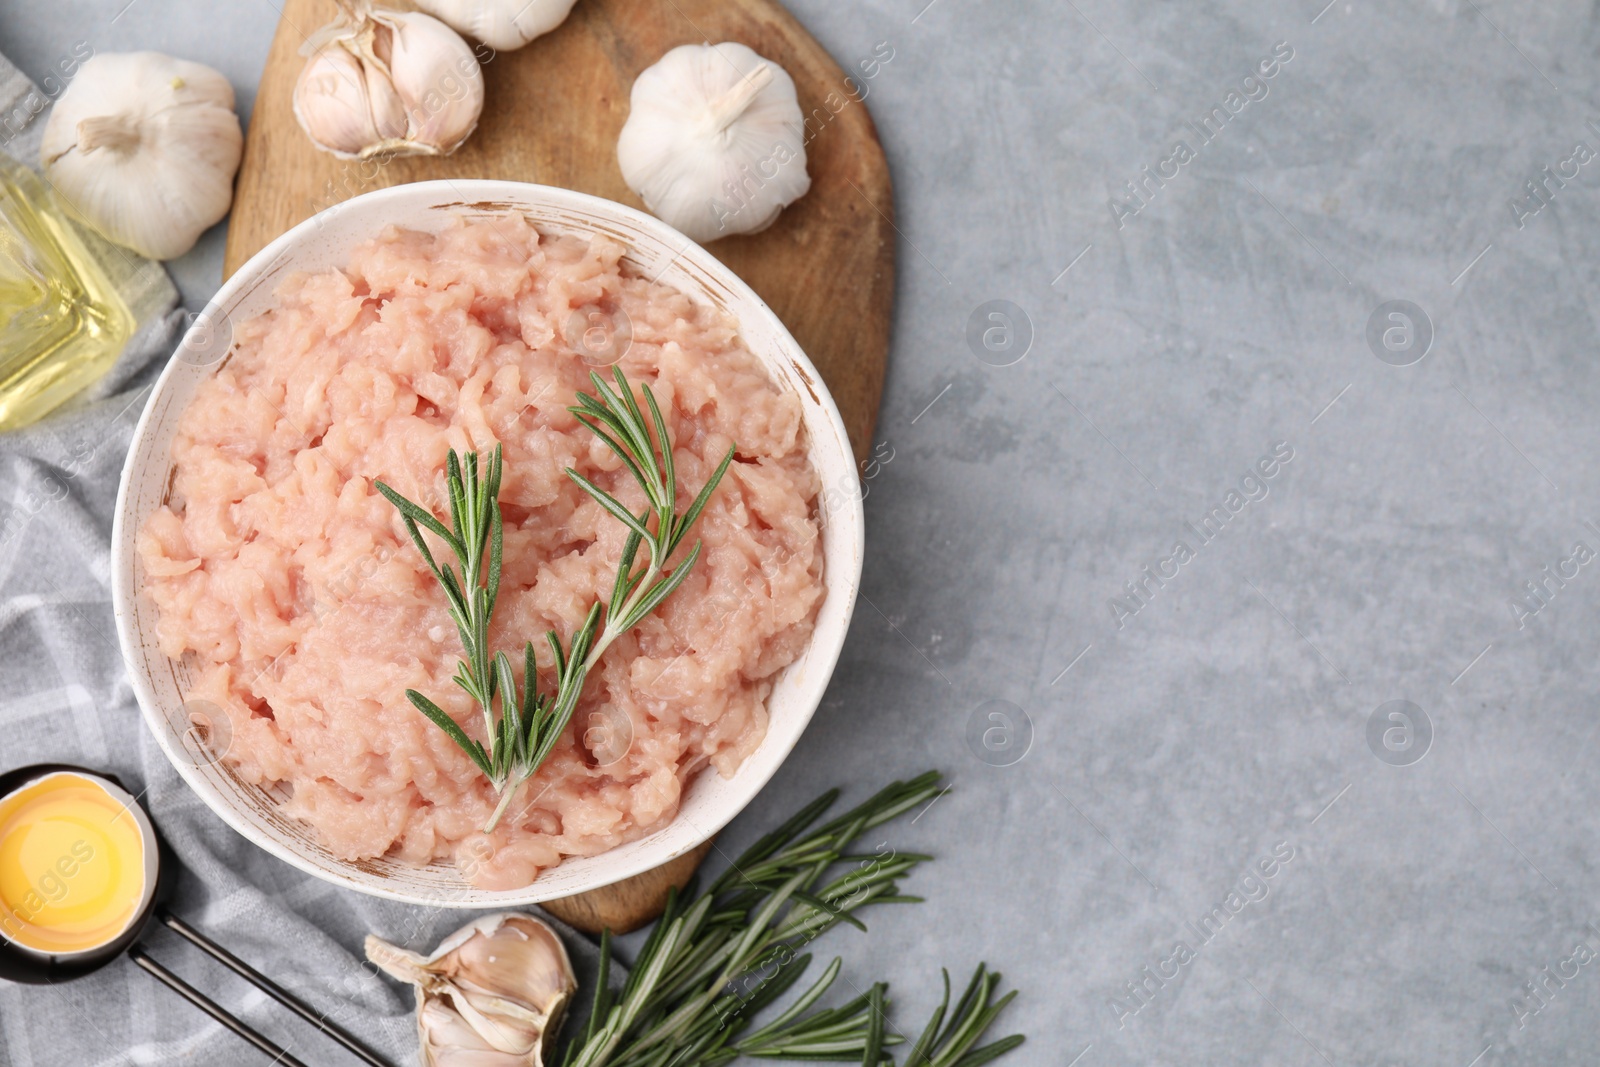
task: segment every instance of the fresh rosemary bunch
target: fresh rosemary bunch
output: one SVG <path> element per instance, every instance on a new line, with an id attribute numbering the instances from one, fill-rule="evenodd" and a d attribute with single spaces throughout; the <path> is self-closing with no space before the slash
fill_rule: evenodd
<path id="1" fill-rule="evenodd" d="M 629 529 L 608 602 L 594 604 L 564 650 L 555 630 L 546 632 L 557 684 L 554 694 L 538 692 L 534 644 L 525 642 L 521 696 L 509 656 L 490 650 L 488 631 L 499 589 L 503 541 L 499 492 L 502 476 L 502 448 L 497 445 L 480 478 L 479 455 L 449 453 L 447 475 L 451 527 L 380 480 L 375 487 L 399 510 L 406 529 L 444 591 L 465 653 L 454 680 L 481 709 L 487 744 L 471 738 L 440 706 L 416 690 L 406 690 L 409 701 L 460 746 L 492 783 L 501 797 L 483 832 L 493 831 L 520 785 L 540 767 L 567 726 L 590 671 L 613 641 L 640 623 L 680 586 L 698 559 L 700 542 L 669 572 L 666 565 L 709 500 L 735 454 L 732 447 L 687 510 L 675 513 L 677 482 L 667 427 L 649 385 L 642 385 L 648 423 L 622 370 L 614 368 L 615 393 L 596 372 L 590 375 L 598 397 L 579 392 L 571 412 L 614 450 L 645 493 L 647 507 L 640 516 L 570 467 L 565 473 Z M 436 561 L 421 532 L 431 531 L 448 546 L 460 569 Z M 648 559 L 638 562 L 640 546 L 647 547 Z"/>
<path id="2" fill-rule="evenodd" d="M 830 927 L 843 923 L 866 929 L 855 913 L 868 905 L 920 901 L 900 893 L 896 881 L 930 856 L 897 853 L 851 854 L 850 847 L 868 830 L 930 801 L 943 791 L 936 772 L 892 784 L 854 809 L 814 829 L 808 829 L 836 800 L 837 790 L 824 795 L 751 847 L 704 893 L 673 894 L 620 992 L 609 987 L 610 932 L 602 935 L 601 966 L 586 1030 L 568 1039 L 558 1062 L 561 1067 L 720 1067 L 738 1057 L 817 1060 L 858 1060 L 866 1067 L 895 1063 L 886 1050 L 902 1040 L 886 1026 L 887 983 L 877 983 L 839 1008 L 815 1007 L 840 973 L 837 959 L 780 1015 L 751 1032 L 754 1016 L 794 986 L 808 967 L 812 956 L 795 952 Z M 1001 976 L 980 965 L 961 999 L 949 1010 L 949 977 L 945 973 L 945 998 L 904 1059 L 904 1067 L 979 1067 L 1023 1043 L 1021 1034 L 977 1045 L 1015 991 L 994 999 Z"/>

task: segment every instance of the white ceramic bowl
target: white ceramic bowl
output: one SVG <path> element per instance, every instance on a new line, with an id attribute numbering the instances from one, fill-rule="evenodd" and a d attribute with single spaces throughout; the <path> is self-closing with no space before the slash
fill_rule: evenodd
<path id="1" fill-rule="evenodd" d="M 334 206 L 285 233 L 255 256 L 221 287 L 201 325 L 192 328 L 160 377 L 134 435 L 122 477 L 113 533 L 114 604 L 121 647 L 147 724 L 180 774 L 211 809 L 246 838 L 304 871 L 350 889 L 399 901 L 454 907 L 513 907 L 588 891 L 649 870 L 693 849 L 727 824 L 771 778 L 799 738 L 823 695 L 845 638 L 862 567 L 864 528 L 853 455 L 843 422 L 819 375 L 779 319 L 748 286 L 706 251 L 654 217 L 594 196 L 532 184 L 481 180 L 414 183 L 368 193 Z M 154 604 L 140 592 L 146 582 L 135 546 L 138 531 L 169 490 L 171 470 L 170 448 L 180 414 L 226 352 L 228 323 L 247 319 L 269 308 L 276 284 L 289 272 L 343 266 L 352 247 L 392 223 L 420 230 L 440 229 L 451 215 L 484 215 L 518 210 L 546 233 L 607 234 L 629 246 L 627 261 L 637 272 L 679 289 L 697 301 L 727 309 L 739 322 L 743 341 L 778 387 L 800 397 L 813 462 L 830 494 L 823 534 L 825 597 L 808 650 L 774 681 L 767 737 L 730 780 L 709 769 L 695 778 L 674 821 L 650 835 L 597 856 L 568 859 L 524 889 L 490 893 L 467 884 L 453 866 L 438 864 L 420 869 L 384 859 L 355 863 L 339 859 L 320 846 L 311 828 L 281 813 L 273 792 L 243 782 L 184 735 L 187 666 L 169 660 L 156 646 Z"/>

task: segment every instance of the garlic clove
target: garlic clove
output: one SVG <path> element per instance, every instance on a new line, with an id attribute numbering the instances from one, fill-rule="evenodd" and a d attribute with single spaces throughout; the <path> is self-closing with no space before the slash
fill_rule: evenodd
<path id="1" fill-rule="evenodd" d="M 504 913 L 483 917 L 450 935 L 426 958 L 370 935 L 366 942 L 367 957 L 390 975 L 417 987 L 418 1029 L 424 1064 L 446 1067 L 540 1067 L 545 1038 L 556 1030 L 577 983 L 568 957 L 557 935 L 545 923 L 524 914 Z"/>
<path id="2" fill-rule="evenodd" d="M 489 1045 L 477 1033 L 454 1009 L 437 1000 L 429 1000 L 419 1013 L 419 1030 L 425 1065 L 443 1067 L 525 1067 L 528 1061 L 525 1054 L 501 1051 Z"/>
<path id="3" fill-rule="evenodd" d="M 313 34 L 306 47 L 308 58 L 294 89 L 294 108 L 297 120 L 316 146 L 343 158 L 369 158 L 379 155 L 444 155 L 454 151 L 474 130 L 483 107 L 483 81 L 476 55 L 451 28 L 424 13 L 375 10 L 367 0 L 347 0 L 343 19 Z"/>
<path id="4" fill-rule="evenodd" d="M 425 14 L 411 13 L 406 18 L 395 17 L 390 27 L 392 35 L 391 76 L 398 95 L 408 103 L 411 124 L 410 139 L 438 147 L 443 155 L 453 152 L 475 129 L 483 104 L 483 82 L 477 58 L 457 34 L 439 21 Z"/>
<path id="5" fill-rule="evenodd" d="M 189 250 L 202 233 L 226 214 L 231 204 L 233 179 L 242 153 L 242 130 L 233 109 L 235 94 L 224 76 L 206 66 L 154 53 L 101 53 L 86 61 L 51 113 L 41 142 L 41 166 L 73 214 L 113 241 L 155 259 L 172 259 Z"/>
<path id="6" fill-rule="evenodd" d="M 651 211 L 698 242 L 731 234 L 757 232 L 771 225 L 783 208 L 809 190 L 804 141 L 804 125 L 793 81 L 783 69 L 742 44 L 727 42 L 717 45 L 685 45 L 671 50 L 636 79 L 631 94 L 631 110 L 618 142 L 618 161 L 625 180 Z"/>
<path id="7" fill-rule="evenodd" d="M 535 1008 L 549 1013 L 550 1005 L 562 1002 L 571 992 L 570 966 L 564 946 L 548 926 L 526 916 L 511 915 L 504 922 L 515 934 L 465 938 L 454 953 L 453 973 L 477 989 L 492 993 L 518 990 Z"/>
<path id="8" fill-rule="evenodd" d="M 378 131 L 372 100 L 372 82 L 377 81 L 381 87 L 388 85 L 385 78 L 369 78 L 359 62 L 343 48 L 324 48 L 310 57 L 299 76 L 293 96 L 294 112 L 299 123 L 320 147 L 343 156 L 355 156 L 366 146 L 384 138 Z"/>
<path id="9" fill-rule="evenodd" d="M 409 131 L 405 100 L 397 89 L 390 75 L 374 66 L 367 66 L 362 68 L 374 131 L 377 140 L 383 142 L 406 138 Z"/>
<path id="10" fill-rule="evenodd" d="M 577 0 L 415 0 L 418 7 L 441 20 L 458 32 L 476 39 L 498 51 L 515 50 L 559 26 L 568 16 Z"/>

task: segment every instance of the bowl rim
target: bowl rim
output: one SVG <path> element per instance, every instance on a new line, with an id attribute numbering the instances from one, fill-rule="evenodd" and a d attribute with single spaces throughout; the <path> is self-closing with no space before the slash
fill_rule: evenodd
<path id="1" fill-rule="evenodd" d="M 216 788 L 186 754 L 175 752 L 157 696 L 134 651 L 141 646 L 134 608 L 134 544 L 126 525 L 133 520 L 130 493 L 141 443 L 150 432 L 159 401 L 183 362 L 179 357 L 189 334 L 179 341 L 156 379 L 129 442 L 120 477 L 112 530 L 112 598 L 120 651 L 146 726 L 179 776 L 214 814 L 252 843 L 301 871 L 360 894 L 406 903 L 458 909 L 515 907 L 573 896 L 608 886 L 665 865 L 711 840 L 751 802 L 788 758 L 819 706 L 841 654 L 857 600 L 866 545 L 862 493 L 844 492 L 838 508 L 821 503 L 828 486 L 818 495 L 827 526 L 841 525 L 847 551 L 825 559 L 823 585 L 828 597 L 845 598 L 835 638 L 819 647 L 815 630 L 795 664 L 806 663 L 805 697 L 785 712 L 802 716 L 785 748 L 766 768 L 751 768 L 756 753 L 773 742 L 770 731 L 736 770 L 733 781 L 748 773 L 744 790 L 708 818 L 694 820 L 687 842 L 656 857 L 645 852 L 573 888 L 540 892 L 541 876 L 520 889 L 494 893 L 492 899 L 464 900 L 368 883 L 322 867 L 249 823 L 233 798 Z M 467 211 L 486 203 L 500 210 L 526 214 L 526 201 L 586 211 L 633 227 L 681 250 L 677 256 L 719 285 L 739 303 L 764 316 L 775 345 L 807 382 L 817 409 L 844 451 L 853 474 L 860 479 L 851 440 L 841 415 L 821 375 L 780 318 L 744 280 L 704 248 L 658 218 L 624 204 L 575 190 L 500 179 L 453 179 L 405 183 L 360 194 L 321 210 L 278 236 L 243 263 L 208 300 L 205 308 L 224 307 L 265 281 L 282 260 L 318 232 L 330 217 L 358 203 L 446 196 Z M 661 834 L 683 818 L 682 811 L 647 835 L 592 857 L 597 858 Z M 752 352 L 769 374 L 774 374 L 771 358 Z M 328 854 L 341 872 L 356 864 Z M 399 215 L 389 222 L 405 225 Z M 689 293 L 699 303 L 703 294 Z"/>

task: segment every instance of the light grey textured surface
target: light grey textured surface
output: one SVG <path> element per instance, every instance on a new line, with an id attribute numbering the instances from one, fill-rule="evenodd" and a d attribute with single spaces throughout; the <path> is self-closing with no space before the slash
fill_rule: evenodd
<path id="1" fill-rule="evenodd" d="M 1031 1037 L 1012 1065 L 1590 1064 L 1600 1002 L 1600 960 L 1566 963 L 1580 942 L 1599 949 L 1595 643 L 1600 569 L 1585 565 L 1521 625 L 1510 601 L 1575 550 L 1600 548 L 1594 272 L 1600 233 L 1600 160 L 1587 164 L 1534 215 L 1523 184 L 1600 140 L 1593 5 L 1489 0 L 1307 3 L 905 0 L 794 0 L 795 11 L 847 67 L 891 44 L 867 98 L 896 171 L 901 273 L 892 362 L 878 435 L 888 456 L 868 482 L 869 554 L 861 604 L 836 681 L 812 728 L 777 780 L 723 838 L 729 852 L 821 787 L 944 767 L 957 790 L 891 841 L 940 854 L 914 881 L 927 904 L 877 914 L 870 936 L 831 934 L 854 982 L 893 978 L 902 1028 L 926 1012 L 942 964 L 961 972 L 985 958 L 1024 991 L 1007 1021 Z M 115 2 L 0 5 L 0 48 L 36 77 L 77 39 L 116 49 L 155 46 L 220 66 L 248 104 L 276 14 L 268 2 L 191 3 Z M 965 339 L 973 309 L 1002 298 L 1031 319 L 1032 349 L 1011 367 L 980 362 Z M 1380 361 L 1366 340 L 1369 315 L 1394 299 L 1419 304 L 1435 332 L 1425 359 Z M 1390 700 L 1414 701 L 1432 725 L 1431 749 L 1410 766 L 1366 738 L 1372 713 Z M 1031 720 L 1031 748 L 1011 766 L 967 743 L 974 712 L 1009 700 Z M 1207 145 L 1190 128 L 1281 41 L 1294 55 Z M 1294 455 L 1208 545 L 1191 531 L 1281 441 Z M 1120 229 L 1107 200 L 1169 156 L 1182 139 L 1196 155 Z M 235 840 L 241 871 L 289 909 L 326 892 Z M 1194 555 L 1119 628 L 1108 604 L 1181 541 Z M 216 234 L 174 271 L 195 307 L 218 281 Z M 1235 890 L 1238 913 L 1207 943 L 1191 929 Z M 1162 968 L 1180 940 L 1190 949 L 1142 1003 L 1125 987 Z M 0 1003 L 46 1012 L 53 994 L 3 992 Z M 1277 850 L 1294 856 L 1267 881 L 1241 880 Z M 44 684 L 8 670 L 8 699 Z M 1543 1007 L 1525 991 L 1545 967 Z"/>

